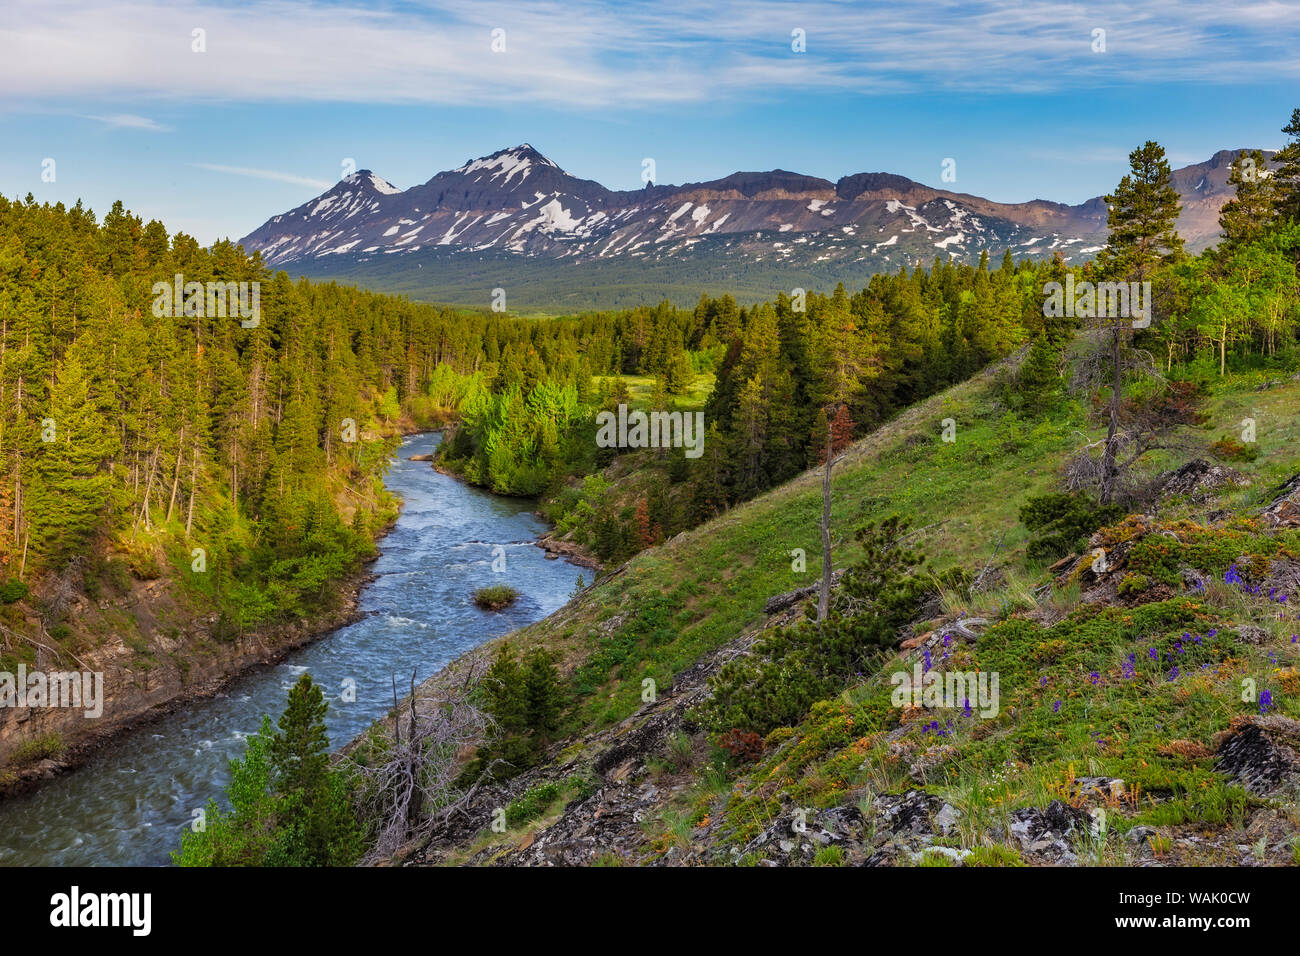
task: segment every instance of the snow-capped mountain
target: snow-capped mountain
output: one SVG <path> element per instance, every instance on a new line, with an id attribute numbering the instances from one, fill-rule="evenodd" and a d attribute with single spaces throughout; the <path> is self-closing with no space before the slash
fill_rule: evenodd
<path id="1" fill-rule="evenodd" d="M 715 276 L 713 291 L 740 272 L 752 283 L 779 289 L 790 275 L 809 276 L 819 283 L 841 281 L 861 286 L 871 273 L 927 262 L 939 254 L 972 262 L 984 251 L 997 258 L 1008 248 L 1016 258 L 1061 255 L 1068 261 L 1083 261 L 1098 252 L 1106 240 L 1106 205 L 1101 197 L 1074 206 L 1040 200 L 1011 205 L 927 186 L 891 173 L 860 173 L 832 182 L 782 170 L 737 173 L 711 182 L 618 191 L 572 176 L 526 143 L 466 163 L 403 191 L 366 169 L 350 175 L 317 198 L 272 219 L 240 241 L 247 248 L 260 250 L 268 264 L 311 275 L 348 274 L 363 282 L 373 277 L 437 300 L 440 284 L 455 286 L 476 268 L 493 272 L 496 284 L 518 283 L 516 267 L 558 261 L 587 274 L 608 274 L 614 261 L 622 267 L 677 264 L 679 273 Z M 1186 206 L 1179 228 L 1193 250 L 1211 244 L 1218 232 L 1218 209 L 1231 194 L 1227 171 L 1238 151 L 1223 150 L 1206 162 L 1175 171 L 1174 180 Z M 626 283 L 629 268 L 619 268 L 620 281 Z"/>

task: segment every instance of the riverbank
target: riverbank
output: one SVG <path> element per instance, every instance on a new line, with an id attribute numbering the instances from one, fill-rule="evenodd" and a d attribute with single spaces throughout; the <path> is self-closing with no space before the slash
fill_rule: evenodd
<path id="1" fill-rule="evenodd" d="M 227 807 L 231 760 L 244 756 L 249 736 L 257 732 L 265 714 L 274 719 L 283 711 L 287 692 L 303 673 L 309 673 L 327 697 L 326 730 L 335 748 L 354 738 L 391 709 L 394 681 L 400 689 L 438 672 L 468 650 L 548 616 L 567 602 L 580 569 L 563 560 L 549 560 L 534 541 L 548 530 L 529 502 L 498 496 L 442 475 L 408 457 L 436 448 L 437 435 L 418 435 L 406 440 L 384 478 L 385 487 L 404 503 L 396 524 L 382 539 L 380 556 L 361 583 L 358 620 L 293 650 L 287 633 L 268 638 L 286 651 L 280 662 L 253 668 L 212 695 L 156 713 L 159 718 L 100 747 L 79 769 L 42 781 L 38 790 L 0 802 L 0 866 L 101 865 L 166 865 L 186 826 L 211 801 Z M 485 612 L 472 602 L 476 589 L 506 581 L 520 593 L 518 602 L 498 612 Z M 189 685 L 199 690 L 197 671 Z"/>
<path id="2" fill-rule="evenodd" d="M 565 559 L 572 563 L 591 570 L 598 574 L 604 569 L 604 563 L 590 550 L 573 540 L 571 536 L 557 536 L 555 528 L 553 528 L 537 538 L 536 544 L 546 552 L 548 559 Z M 415 456 L 408 460 L 417 461 L 430 461 L 433 469 L 442 475 L 472 486 L 460 471 L 447 467 L 437 460 L 437 454 L 423 456 Z M 538 511 L 537 515 L 545 521 L 545 515 Z"/>
<path id="3" fill-rule="evenodd" d="M 85 718 L 81 709 L 7 710 L 0 726 L 0 742 L 11 753 L 25 742 L 58 739 L 59 751 L 23 766 L 0 768 L 0 800 L 32 792 L 54 778 L 84 765 L 91 757 L 121 737 L 203 699 L 213 697 L 250 672 L 282 661 L 287 655 L 365 617 L 359 606 L 362 589 L 375 578 L 370 569 L 381 555 L 377 553 L 357 571 L 332 585 L 330 604 L 304 620 L 252 629 L 228 642 L 212 635 L 219 616 L 207 612 L 180 624 L 175 617 L 182 609 L 176 596 L 157 582 L 137 582 L 126 598 L 96 606 L 91 628 L 107 620 L 130 618 L 141 632 L 165 619 L 171 634 L 153 633 L 144 653 L 139 642 L 119 638 L 78 656 L 90 669 L 104 674 L 104 711 L 99 718 Z M 395 520 L 376 533 L 376 544 L 394 528 Z"/>

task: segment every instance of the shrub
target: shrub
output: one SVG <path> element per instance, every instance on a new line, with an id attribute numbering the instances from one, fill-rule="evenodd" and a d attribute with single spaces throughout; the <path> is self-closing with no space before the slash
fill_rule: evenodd
<path id="1" fill-rule="evenodd" d="M 23 599 L 29 593 L 27 584 L 16 579 L 0 582 L 0 604 L 8 605 Z"/>
<path id="2" fill-rule="evenodd" d="M 1215 456 L 1221 460 L 1243 462 L 1254 462 L 1258 457 L 1258 449 L 1256 445 L 1244 443 L 1226 434 L 1213 444 L 1210 450 Z"/>
<path id="3" fill-rule="evenodd" d="M 764 750 L 763 738 L 759 734 L 734 728 L 722 735 L 718 742 L 720 747 L 728 751 L 733 758 L 747 762 L 754 762 L 761 758 Z"/>
<path id="4" fill-rule="evenodd" d="M 1101 505 L 1082 493 L 1051 493 L 1028 498 L 1019 511 L 1020 520 L 1033 534 L 1025 553 L 1031 558 L 1054 560 L 1081 549 L 1090 535 L 1098 529 L 1122 518 L 1126 511 L 1118 505 Z"/>
<path id="5" fill-rule="evenodd" d="M 509 827 L 516 827 L 522 825 L 542 815 L 560 795 L 561 789 L 557 782 L 547 782 L 529 789 L 518 798 L 510 803 L 506 810 L 506 822 Z"/>
<path id="6" fill-rule="evenodd" d="M 818 622 L 810 618 L 792 627 L 779 629 L 755 643 L 754 654 L 728 662 L 711 681 L 714 693 L 699 711 L 703 722 L 717 730 L 737 730 L 765 734 L 776 727 L 797 724 L 814 702 L 836 695 L 856 674 L 868 672 L 880 651 L 894 643 L 899 628 L 911 619 L 925 594 L 934 588 L 934 577 L 920 572 L 924 557 L 902 546 L 908 523 L 895 515 L 878 525 L 866 524 L 855 533 L 862 550 L 860 560 L 846 571 L 826 621 Z"/>
<path id="7" fill-rule="evenodd" d="M 1126 596 L 1143 592 L 1149 587 L 1150 582 L 1146 576 L 1141 574 L 1128 573 L 1123 578 L 1117 588 L 1117 593 L 1121 596 Z"/>
<path id="8" fill-rule="evenodd" d="M 36 763 L 42 760 L 55 758 L 63 752 L 64 746 L 61 736 L 57 733 L 52 733 L 26 741 L 18 746 L 11 755 L 10 762 L 12 766 L 24 766 Z"/>

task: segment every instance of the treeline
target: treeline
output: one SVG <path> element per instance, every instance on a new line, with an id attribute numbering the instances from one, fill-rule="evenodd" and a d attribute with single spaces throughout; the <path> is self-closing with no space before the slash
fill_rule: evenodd
<path id="1" fill-rule="evenodd" d="M 528 389 L 551 376 L 560 355 L 576 356 L 580 326 L 456 312 L 329 284 L 296 283 L 226 241 L 204 250 L 193 238 L 131 215 L 117 202 L 101 222 L 88 209 L 36 203 L 30 195 L 20 202 L 0 197 L 0 582 L 60 576 L 90 592 L 164 574 L 168 565 L 223 609 L 222 629 L 241 629 L 277 616 L 304 613 L 330 591 L 325 585 L 369 553 L 374 530 L 396 512 L 380 481 L 398 429 L 440 421 L 438 375 L 483 376 L 495 389 Z M 256 288 L 257 315 L 235 302 L 211 297 L 217 291 Z M 159 295 L 177 282 L 207 290 L 206 297 Z"/>
<path id="2" fill-rule="evenodd" d="M 773 301 L 742 309 L 729 296 L 701 298 L 692 311 L 660 308 L 656 317 L 668 331 L 656 330 L 637 357 L 648 362 L 637 370 L 657 377 L 652 407 L 676 405 L 669 377 L 678 344 L 692 368 L 713 368 L 717 379 L 704 407 L 705 436 L 701 456 L 691 460 L 678 448 L 636 452 L 635 479 L 615 483 L 597 474 L 554 492 L 545 509 L 551 518 L 604 560 L 620 560 L 793 477 L 822 459 L 831 419 L 842 441 L 869 432 L 896 412 L 963 379 L 1028 342 L 1035 343 L 1035 367 L 1058 382 L 1062 348 L 1075 323 L 1043 317 L 1043 284 L 1066 275 L 1062 263 L 1015 262 L 1007 252 L 995 269 L 984 255 L 977 265 L 959 265 L 943 257 L 929 267 L 872 277 L 865 288 L 851 295 L 841 285 L 830 294 L 781 292 Z M 609 387 L 595 397 L 592 412 L 627 400 L 626 393 Z M 624 334 L 636 325 L 630 315 L 614 319 Z M 598 464 L 608 464 L 615 452 L 593 448 Z M 586 447 L 595 445 L 590 416 L 584 422 Z M 631 339 L 620 339 L 625 360 Z"/>

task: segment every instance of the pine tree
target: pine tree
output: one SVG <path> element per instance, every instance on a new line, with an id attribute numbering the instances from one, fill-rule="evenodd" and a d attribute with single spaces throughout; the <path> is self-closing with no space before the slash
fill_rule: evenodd
<path id="1" fill-rule="evenodd" d="M 1013 399 L 1015 405 L 1025 414 L 1040 416 L 1053 408 L 1059 398 L 1063 382 L 1060 371 L 1061 353 L 1053 347 L 1045 334 L 1040 334 L 1034 340 L 1016 376 Z"/>
<path id="2" fill-rule="evenodd" d="M 1300 108 L 1295 108 L 1289 122 L 1281 131 L 1292 138 L 1273 158 L 1278 167 L 1272 177 L 1275 185 L 1277 214 L 1283 219 L 1300 223 Z"/>
<path id="3" fill-rule="evenodd" d="M 275 774 L 275 788 L 282 793 L 299 792 L 309 801 L 322 790 L 329 764 L 329 742 L 324 720 L 328 707 L 321 688 L 314 684 L 309 674 L 304 673 L 290 690 L 287 708 L 278 721 L 278 731 L 272 739 L 269 750 Z"/>
<path id="4" fill-rule="evenodd" d="M 1176 260 L 1182 256 L 1183 241 L 1175 229 L 1180 207 L 1177 191 L 1171 186 L 1171 170 L 1162 147 L 1152 140 L 1130 153 L 1131 172 L 1122 179 L 1114 194 L 1108 195 L 1110 238 L 1096 263 L 1104 274 L 1119 280 L 1147 280 L 1151 272 L 1163 262 Z M 1108 329 L 1111 396 L 1108 405 L 1108 430 L 1103 452 L 1100 496 L 1103 504 L 1110 504 L 1117 490 L 1119 471 L 1117 459 L 1120 436 L 1120 421 L 1125 375 L 1134 365 L 1129 342 L 1132 336 L 1132 325 L 1126 317 L 1110 316 L 1100 320 Z"/>
<path id="5" fill-rule="evenodd" d="M 90 399 L 90 382 L 86 371 L 76 358 L 69 355 L 61 365 L 49 397 L 48 414 L 33 425 L 41 434 L 41 441 L 29 444 L 35 454 L 30 489 L 26 497 L 32 547 L 56 566 L 74 554 L 83 553 L 91 540 L 108 526 L 114 496 L 109 464 L 118 447 L 116 432 Z"/>
<path id="6" fill-rule="evenodd" d="M 509 642 L 503 642 L 493 663 L 484 677 L 483 684 L 486 708 L 495 720 L 497 735 L 521 733 L 526 729 L 528 721 L 524 676 Z"/>
<path id="7" fill-rule="evenodd" d="M 1178 192 L 1171 184 L 1172 172 L 1163 148 L 1153 141 L 1147 141 L 1144 145 L 1132 151 L 1129 157 L 1131 170 L 1119 183 L 1114 193 L 1106 196 L 1110 234 L 1107 246 L 1098 257 L 1098 264 L 1105 275 L 1119 279 L 1146 279 L 1156 265 L 1167 259 L 1176 259 L 1182 254 L 1183 242 L 1175 227 L 1181 209 Z"/>
<path id="8" fill-rule="evenodd" d="M 1232 165 L 1228 184 L 1236 186 L 1234 198 L 1226 202 L 1221 209 L 1219 223 L 1224 235 L 1224 245 L 1229 248 L 1248 243 L 1259 237 L 1268 227 L 1276 211 L 1277 198 L 1276 181 L 1270 174 L 1263 154 L 1260 150 L 1242 151 Z"/>
<path id="9" fill-rule="evenodd" d="M 534 647 L 525 655 L 523 667 L 524 695 L 526 700 L 527 720 L 529 729 L 540 745 L 549 742 L 558 731 L 563 707 L 563 697 L 558 670 L 550 653 L 540 647 Z"/>

